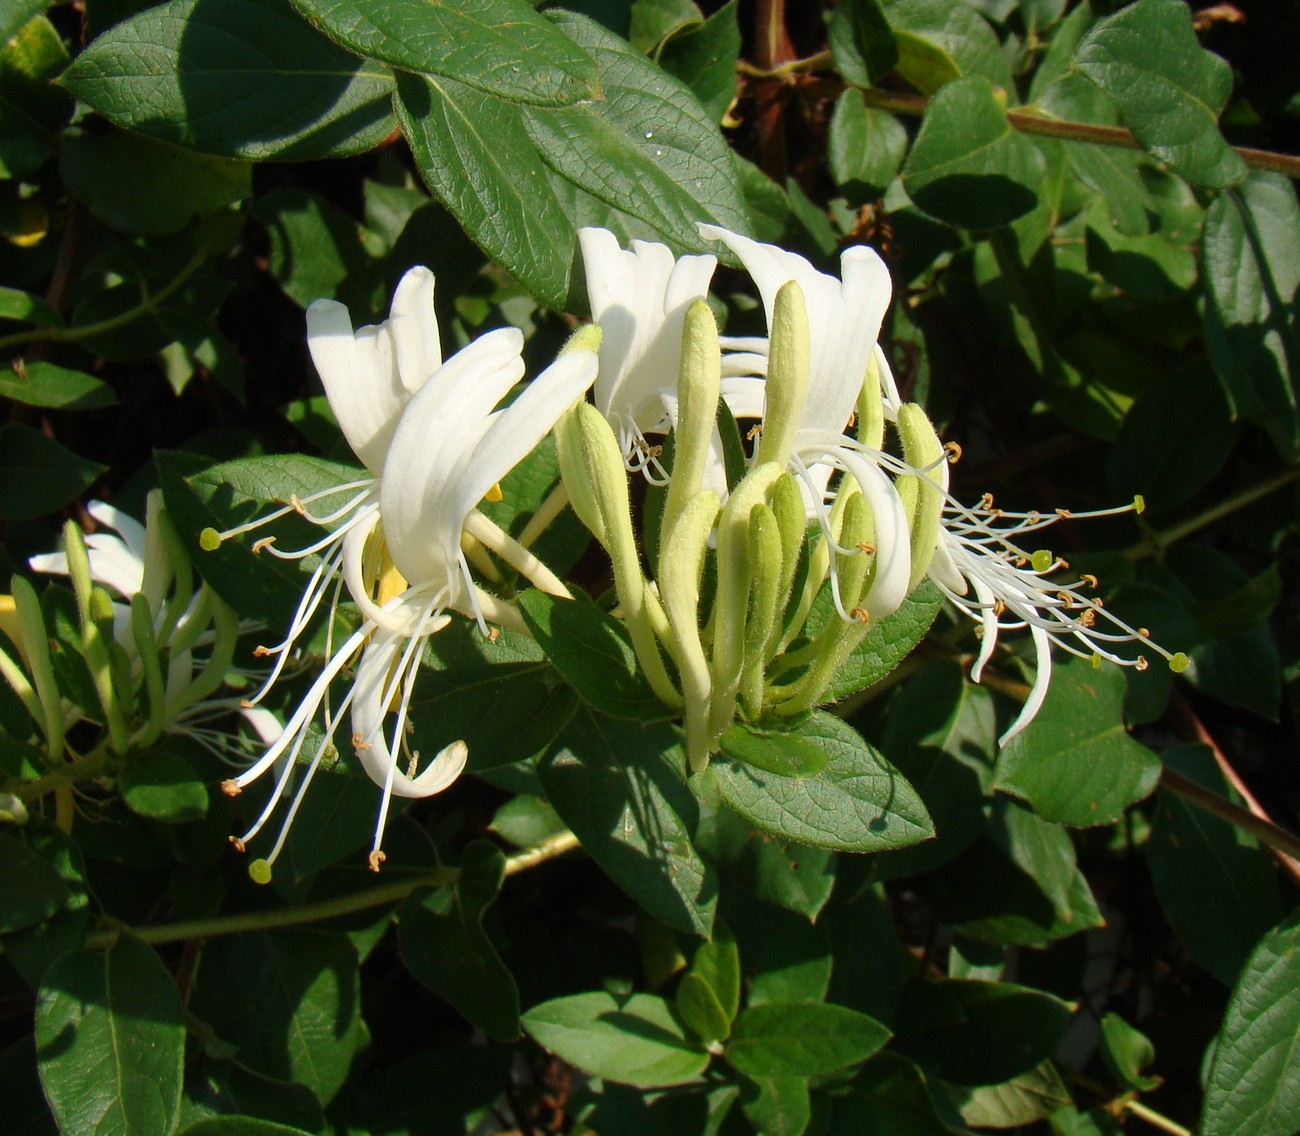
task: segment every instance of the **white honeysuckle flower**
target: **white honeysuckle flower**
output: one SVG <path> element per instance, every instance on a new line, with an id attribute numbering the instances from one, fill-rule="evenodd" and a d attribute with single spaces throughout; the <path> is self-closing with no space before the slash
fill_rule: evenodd
<path id="1" fill-rule="evenodd" d="M 110 532 L 98 531 L 84 536 L 92 581 L 107 587 L 128 601 L 143 588 L 145 569 L 145 525 L 107 503 L 98 500 L 87 503 L 87 512 Z M 29 566 L 36 572 L 68 575 L 68 560 L 65 552 L 57 551 L 29 557 Z"/>
<path id="2" fill-rule="evenodd" d="M 477 505 L 550 431 L 558 418 L 592 386 L 598 361 L 592 350 L 567 351 L 502 410 L 495 407 L 524 375 L 522 332 L 512 327 L 485 334 L 441 364 L 431 306 L 432 278 L 422 269 L 404 276 L 392 319 L 378 329 L 361 329 L 350 348 L 337 305 L 313 304 L 319 316 L 311 323 L 312 353 L 327 380 L 327 395 L 347 439 L 375 476 L 314 495 L 353 494 L 344 506 L 319 517 L 306 512 L 307 498 L 220 537 L 248 531 L 293 509 L 319 524 L 336 526 L 324 539 L 294 552 L 279 551 L 264 540 L 257 543 L 281 558 L 321 554 L 283 643 L 265 651 L 280 656 L 267 684 L 249 704 L 264 698 L 289 651 L 340 577 L 363 617 L 360 626 L 329 652 L 329 658 L 276 741 L 259 760 L 222 787 L 234 794 L 274 767 L 277 781 L 264 810 L 247 832 L 233 841 L 239 848 L 266 824 L 291 781 L 310 724 L 324 711 L 324 728 L 271 854 L 249 868 L 256 879 L 267 879 L 312 776 L 329 750 L 345 712 L 352 711 L 352 743 L 365 770 L 384 790 L 370 860 L 375 870 L 384 857 L 380 849 L 391 797 L 426 797 L 447 788 L 464 768 L 468 751 L 461 740 L 444 747 L 418 774 L 419 757 L 406 747 L 408 708 L 424 644 L 458 613 L 475 619 L 487 635 L 489 621 L 522 628 L 515 609 L 477 587 L 463 545 L 477 540 L 546 591 L 568 593 L 544 565 L 478 512 Z M 329 707 L 330 686 L 360 651 L 356 678 L 338 708 Z M 343 369 L 350 364 L 363 372 L 348 379 Z"/>
<path id="3" fill-rule="evenodd" d="M 626 251 L 612 232 L 589 226 L 578 231 L 593 322 L 600 326 L 603 336 L 599 354 L 599 372 L 592 392 L 596 407 L 615 428 L 628 468 L 642 471 L 656 481 L 665 476 L 645 435 L 669 432 L 675 420 L 677 379 L 685 314 L 691 303 L 706 296 L 717 261 L 712 255 L 691 255 L 678 258 L 664 245 L 635 239 Z"/>

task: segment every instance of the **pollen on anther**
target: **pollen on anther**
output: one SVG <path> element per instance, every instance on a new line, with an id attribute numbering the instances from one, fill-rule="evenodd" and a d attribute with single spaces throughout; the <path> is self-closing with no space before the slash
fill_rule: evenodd
<path id="1" fill-rule="evenodd" d="M 255 658 L 261 658 L 269 655 L 273 653 L 271 650 L 262 645 L 258 645 L 254 649 L 252 653 Z"/>
<path id="2" fill-rule="evenodd" d="M 236 779 L 227 779 L 222 782 L 220 787 L 223 794 L 232 797 L 239 795 L 241 791 L 241 787 Z"/>
<path id="3" fill-rule="evenodd" d="M 487 635 L 488 640 L 490 643 L 494 643 L 499 639 L 500 633 L 500 627 L 493 626 L 488 628 Z"/>
<path id="4" fill-rule="evenodd" d="M 1138 635 L 1143 638 L 1150 638 L 1150 630 L 1144 627 L 1139 627 L 1137 630 Z"/>
<path id="5" fill-rule="evenodd" d="M 759 438 L 762 433 L 762 424 L 758 423 L 751 427 L 746 436 L 747 441 L 752 442 Z"/>
<path id="6" fill-rule="evenodd" d="M 1083 574 L 1081 577 L 1081 581 L 1087 585 L 1091 589 L 1096 590 L 1099 586 L 1098 578 L 1094 575 L 1090 574 Z"/>
<path id="7" fill-rule="evenodd" d="M 869 555 L 874 555 L 877 551 L 877 547 L 872 543 L 864 541 L 858 544 L 856 548 Z"/>
<path id="8" fill-rule="evenodd" d="M 305 514 L 305 508 L 296 495 L 290 495 L 289 502 L 291 508 L 300 515 Z"/>
<path id="9" fill-rule="evenodd" d="M 242 854 L 246 851 L 246 847 L 244 841 L 238 837 L 232 835 L 228 837 L 229 843 L 233 846 L 236 851 Z"/>
<path id="10" fill-rule="evenodd" d="M 352 736 L 352 744 L 355 750 L 367 750 L 372 748 L 372 744 L 365 740 L 359 733 Z"/>
<path id="11" fill-rule="evenodd" d="M 990 492 L 985 492 L 981 498 L 979 508 L 985 511 L 992 511 L 994 507 L 994 495 Z"/>
<path id="12" fill-rule="evenodd" d="M 1073 515 L 1069 509 L 1059 507 L 1055 509 L 1056 515 L 1064 519 L 1070 519 Z"/>
<path id="13" fill-rule="evenodd" d="M 1139 671 L 1144 671 L 1148 669 L 1149 665 L 1148 661 L 1145 656 L 1138 656 L 1134 663 L 1135 668 Z"/>
<path id="14" fill-rule="evenodd" d="M 272 535 L 267 537 L 261 538 L 254 542 L 251 547 L 251 551 L 255 554 L 260 553 L 265 548 L 275 543 L 276 538 Z"/>
<path id="15" fill-rule="evenodd" d="M 955 464 L 961 459 L 963 452 L 962 448 L 958 442 L 950 441 L 945 443 L 943 447 L 947 461 L 951 464 Z"/>
<path id="16" fill-rule="evenodd" d="M 379 872 L 380 866 L 386 859 L 386 855 L 380 850 L 374 850 L 369 855 L 368 859 L 369 869 L 373 872 Z"/>
<path id="17" fill-rule="evenodd" d="M 239 705 L 241 709 L 250 709 L 254 708 L 254 703 L 247 699 L 241 698 L 239 701 Z"/>
<path id="18" fill-rule="evenodd" d="M 861 607 L 855 607 L 849 613 L 852 617 L 865 625 L 870 621 L 870 614 Z"/>

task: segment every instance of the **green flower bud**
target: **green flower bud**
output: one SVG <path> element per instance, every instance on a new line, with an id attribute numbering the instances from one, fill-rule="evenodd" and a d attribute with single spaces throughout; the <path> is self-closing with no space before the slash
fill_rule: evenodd
<path id="1" fill-rule="evenodd" d="M 55 760 L 60 760 L 64 746 L 62 695 L 55 677 L 53 660 L 39 598 L 30 582 L 20 575 L 14 575 L 11 585 L 20 638 L 19 645 L 33 683 L 36 696 L 43 712 L 43 719 L 38 719 L 45 735 L 49 756 Z"/>
<path id="2" fill-rule="evenodd" d="M 750 571 L 750 600 L 746 626 L 740 689 L 742 704 L 748 717 L 756 718 L 761 714 L 768 645 L 776 628 L 783 594 L 784 571 L 782 534 L 774 510 L 764 503 L 757 503 L 751 509 L 747 551 Z"/>
<path id="3" fill-rule="evenodd" d="M 897 424 L 906 462 L 914 468 L 925 472 L 900 476 L 896 483 L 898 495 L 903 502 L 911 539 L 912 569 L 909 587 L 914 587 L 925 576 L 937 543 L 944 499 L 942 493 L 946 457 L 943 447 L 928 418 L 918 405 L 908 403 L 899 408 Z"/>
<path id="4" fill-rule="evenodd" d="M 674 433 L 674 460 L 663 514 L 661 533 L 672 527 L 677 516 L 700 491 L 715 426 L 721 379 L 721 355 L 715 319 L 706 302 L 698 300 L 690 305 L 685 315 L 677 389 L 678 399 L 678 418 Z"/>
<path id="5" fill-rule="evenodd" d="M 603 331 L 597 323 L 589 323 L 578 327 L 569 337 L 559 351 L 556 357 L 577 351 L 590 351 L 598 354 L 603 338 Z"/>
<path id="6" fill-rule="evenodd" d="M 710 535 L 719 510 L 717 494 L 705 490 L 687 502 L 670 528 L 664 532 L 659 568 L 660 595 L 673 630 L 676 647 L 674 654 L 682 684 L 685 706 L 686 748 L 691 771 L 700 772 L 707 763 L 712 740 L 709 725 L 711 677 L 708 661 L 701 642 L 699 623 L 700 583 Z"/>
<path id="7" fill-rule="evenodd" d="M 857 438 L 863 445 L 875 450 L 883 449 L 885 427 L 884 406 L 878 360 L 874 352 L 869 360 L 865 377 L 857 402 Z"/>
<path id="8" fill-rule="evenodd" d="M 757 455 L 757 463 L 787 464 L 800 423 L 808 387 L 810 362 L 810 340 L 807 310 L 802 291 L 793 279 L 782 286 L 775 298 L 770 336 L 763 427 Z"/>

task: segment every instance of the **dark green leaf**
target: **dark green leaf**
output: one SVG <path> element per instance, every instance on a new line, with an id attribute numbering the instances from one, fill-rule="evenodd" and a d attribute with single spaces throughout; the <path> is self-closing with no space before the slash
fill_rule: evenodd
<path id="1" fill-rule="evenodd" d="M 891 113 L 865 105 L 861 92 L 849 88 L 838 97 L 832 117 L 828 142 L 830 167 L 838 186 L 854 200 L 870 200 L 881 195 L 899 171 L 908 143 L 906 129 Z"/>
<path id="2" fill-rule="evenodd" d="M 712 927 L 717 888 L 716 875 L 695 850 L 691 839 L 696 807 L 684 780 L 684 761 L 675 732 L 665 725 L 647 727 L 602 717 L 582 707 L 537 768 L 548 799 L 591 857 L 648 912 L 672 927 L 706 937 Z"/>
<path id="3" fill-rule="evenodd" d="M 65 85 L 115 124 L 202 151 L 250 159 L 303 160 L 356 153 L 375 146 L 392 131 L 392 75 L 378 63 L 360 59 L 339 48 L 300 19 L 285 0 L 172 0 L 130 16 L 94 40 L 61 77 Z"/>
<path id="4" fill-rule="evenodd" d="M 249 933 L 210 940 L 204 948 L 195 987 L 200 1014 L 221 1040 L 237 1047 L 239 1063 L 265 1076 L 304 1083 L 326 1104 L 346 1080 L 351 1061 L 367 1036 L 360 1015 L 357 952 L 345 934 L 295 930 Z"/>
<path id="5" fill-rule="evenodd" d="M 1106 1013 L 1101 1020 L 1101 1053 L 1108 1067 L 1119 1082 L 1136 1092 L 1149 1092 L 1161 1085 L 1161 1078 L 1141 1074 L 1155 1060 L 1155 1050 L 1149 1039 L 1115 1013 Z"/>
<path id="6" fill-rule="evenodd" d="M 593 61 L 523 0 L 476 0 L 472 3 L 429 4 L 419 0 L 292 0 L 302 14 L 340 44 L 364 58 L 384 62 L 405 70 L 448 78 L 511 101 L 563 105 L 591 95 L 597 90 L 597 73 Z"/>
<path id="7" fill-rule="evenodd" d="M 893 1136 L 949 1136 L 954 1130 L 941 1119 L 924 1073 L 914 1064 L 889 1050 L 872 1058 L 853 1082 L 851 1092 L 836 1099 L 832 1123 L 827 1136 L 859 1136 L 863 1133 L 876 1132 Z"/>
<path id="8" fill-rule="evenodd" d="M 884 13 L 893 31 L 899 55 L 896 71 L 923 94 L 934 94 L 945 84 L 961 76 L 979 75 L 1011 95 L 1015 89 L 1007 57 L 991 27 L 968 4 L 953 4 L 945 0 L 885 0 Z"/>
<path id="9" fill-rule="evenodd" d="M 751 1077 L 809 1077 L 827 1073 L 864 1060 L 883 1046 L 890 1036 L 889 1031 L 875 1019 L 845 1007 L 822 1003 L 768 1003 L 745 1010 L 736 1021 L 726 1052 L 727 1059 L 735 1068 Z"/>
<path id="10" fill-rule="evenodd" d="M 1071 1102 L 1071 1094 L 1051 1062 L 1044 1062 L 1036 1068 L 997 1085 L 963 1087 L 940 1082 L 937 1086 L 959 1110 L 962 1121 L 974 1127 L 1011 1128 L 1033 1124 L 1048 1117 Z"/>
<path id="11" fill-rule="evenodd" d="M 18 840 L 6 835 L 0 835 L 0 934 L 42 923 L 64 907 L 73 896 L 57 869 L 44 858 L 31 850 Z"/>
<path id="12" fill-rule="evenodd" d="M 67 50 L 59 34 L 46 17 L 38 16 L 25 23 L 11 37 L 0 38 L 0 177 L 17 178 L 34 171 L 48 154 L 56 133 L 71 111 L 71 100 L 52 81 L 68 60 Z"/>
<path id="13" fill-rule="evenodd" d="M 564 830 L 564 824 L 549 803 L 538 797 L 527 794 L 519 794 L 498 808 L 489 826 L 492 831 L 516 847 L 529 847 Z"/>
<path id="14" fill-rule="evenodd" d="M 26 405 L 68 410 L 96 409 L 117 404 L 117 400 L 112 388 L 106 383 L 82 372 L 71 370 L 46 362 L 26 362 L 21 372 L 0 372 L 0 398 L 7 398 Z"/>
<path id="15" fill-rule="evenodd" d="M 1264 936 L 1245 963 L 1229 1003 L 1210 1066 L 1200 1132 L 1205 1136 L 1289 1136 L 1300 1128 L 1300 968 L 1300 921 L 1294 916 Z"/>
<path id="16" fill-rule="evenodd" d="M 448 80 L 402 74 L 398 76 L 397 114 L 425 183 L 479 245 L 492 258 L 508 270 L 544 303 L 563 308 L 567 302 L 570 266 L 577 248 L 576 229 L 548 184 L 545 169 L 524 126 L 520 108 Z"/>
<path id="17" fill-rule="evenodd" d="M 1071 66 L 1095 83 L 1119 105 L 1121 116 L 1145 149 L 1198 185 L 1222 189 L 1243 179 L 1247 172 L 1243 160 L 1229 148 L 1219 131 L 1217 120 L 1232 89 L 1231 71 L 1225 61 L 1201 48 L 1194 31 L 1190 11 L 1180 0 L 1139 0 L 1095 24 L 1077 45 Z"/>
<path id="18" fill-rule="evenodd" d="M 762 1077 L 741 1077 L 741 1100 L 745 1115 L 756 1131 L 768 1136 L 802 1136 L 810 1124 L 812 1116 L 808 1079 L 796 1076 Z"/>
<path id="19" fill-rule="evenodd" d="M 469 748 L 469 770 L 482 771 L 528 758 L 547 748 L 572 715 L 579 701 L 557 678 L 534 641 L 524 634 L 502 629 L 495 641 L 486 640 L 472 621 L 457 621 L 430 639 L 410 702 L 411 746 L 431 754 L 455 740 L 464 740 Z"/>
<path id="20" fill-rule="evenodd" d="M 178 1136 L 313 1136 L 301 1129 L 265 1120 L 244 1116 L 224 1116 L 209 1118 L 199 1121 L 180 1132 Z"/>
<path id="21" fill-rule="evenodd" d="M 699 946 L 692 961 L 691 971 L 706 982 L 715 995 L 728 1023 L 733 1020 L 739 1007 L 741 979 L 738 949 L 735 938 L 725 922 L 718 920 L 714 924 L 712 938 Z"/>
<path id="22" fill-rule="evenodd" d="M 658 57 L 659 66 L 691 88 L 713 122 L 720 122 L 728 112 L 737 92 L 736 65 L 741 49 L 741 39 L 737 16 L 737 0 L 728 1 L 701 23 L 673 36 L 665 45 Z"/>
<path id="23" fill-rule="evenodd" d="M 749 1007 L 775 1002 L 782 1003 L 838 1001 L 827 996 L 831 978 L 833 961 L 830 937 L 825 926 L 786 915 L 774 917 L 764 910 L 762 914 L 765 930 L 771 930 L 766 943 L 756 953 L 750 950 L 750 964 L 754 974 L 746 1001 Z M 868 960 L 860 956 L 854 967 L 867 967 Z M 881 976 L 873 973 L 870 980 L 876 982 Z M 867 1012 L 862 1006 L 849 1007 Z"/>
<path id="24" fill-rule="evenodd" d="M 7 42 L 26 24 L 52 6 L 52 0 L 13 0 L 4 7 L 3 15 L 0 19 L 0 43 Z"/>
<path id="25" fill-rule="evenodd" d="M 899 49 L 888 21 L 878 0 L 849 0 L 834 9 L 828 31 L 828 40 L 838 68 L 846 80 L 863 88 L 874 85 L 899 63 Z"/>
<path id="26" fill-rule="evenodd" d="M 137 814 L 169 823 L 182 823 L 198 819 L 206 815 L 209 802 L 208 794 L 202 778 L 186 758 L 163 747 L 133 757 L 118 777 L 119 788 L 128 807 Z"/>
<path id="27" fill-rule="evenodd" d="M 1300 212 L 1290 180 L 1281 175 L 1256 172 L 1237 190 L 1217 197 L 1205 215 L 1202 243 L 1202 268 L 1207 287 L 1205 318 L 1210 359 L 1224 384 L 1237 414 L 1254 418 L 1268 432 L 1279 452 L 1290 461 L 1300 446 L 1300 419 L 1294 386 L 1300 370 L 1300 349 L 1296 329 L 1297 293 L 1300 288 Z"/>
<path id="28" fill-rule="evenodd" d="M 215 212 L 248 196 L 253 188 L 250 164 L 196 153 L 138 134 L 117 131 L 106 134 L 69 134 L 60 144 L 60 172 L 70 194 L 87 206 L 91 213 L 111 226 L 132 234 L 157 235 L 179 231 L 195 216 Z"/>
<path id="29" fill-rule="evenodd" d="M 185 1090 L 179 1129 L 184 1132 L 188 1126 L 216 1117 L 252 1118 L 315 1134 L 324 1130 L 324 1116 L 320 1103 L 310 1089 L 301 1084 L 292 1084 L 263 1077 L 244 1068 L 235 1060 L 214 1058 L 205 1053 L 202 1058 L 187 1062 Z"/>
<path id="30" fill-rule="evenodd" d="M 45 301 L 27 292 L 8 287 L 0 287 L 0 319 L 16 320 L 46 326 L 62 326 L 64 322 L 60 314 Z"/>
<path id="31" fill-rule="evenodd" d="M 1251 836 L 1166 789 L 1159 793 L 1147 854 L 1156 893 L 1172 927 L 1192 957 L 1224 983 L 1233 984 L 1257 939 L 1283 915 L 1273 861 Z M 1181 746 L 1162 755 L 1165 765 L 1230 800 L 1235 798 L 1206 746 Z"/>
<path id="32" fill-rule="evenodd" d="M 828 714 L 816 712 L 793 732 L 825 748 L 828 762 L 816 777 L 796 779 L 769 774 L 723 756 L 715 759 L 710 768 L 726 803 L 755 826 L 778 837 L 813 846 L 851 851 L 875 851 L 917 842 L 933 834 L 929 817 L 912 787 L 847 724 Z"/>
<path id="33" fill-rule="evenodd" d="M 84 458 L 31 427 L 11 423 L 0 428 L 0 519 L 17 520 L 42 516 L 65 506 L 89 488 L 105 470 L 104 466 Z"/>
<path id="34" fill-rule="evenodd" d="M 683 976 L 678 985 L 674 1000 L 677 1015 L 694 1036 L 707 1045 L 718 1042 L 726 1038 L 730 1028 L 730 1021 L 711 986 L 698 973 L 690 972 Z"/>
<path id="35" fill-rule="evenodd" d="M 902 171 L 904 187 L 920 209 L 946 223 L 965 228 L 990 228 L 1004 225 L 1033 209 L 1044 170 L 1043 156 L 1031 140 L 1011 128 L 990 82 L 981 76 L 968 76 L 945 85 L 932 99 Z"/>
<path id="36" fill-rule="evenodd" d="M 559 998 L 534 1007 L 522 1016 L 523 1027 L 538 1044 L 585 1072 L 614 1082 L 647 1088 L 683 1084 L 696 1080 L 709 1064 L 709 1055 L 699 1044 L 688 1038 L 665 999 L 638 993 L 621 1002 L 603 991 Z"/>
<path id="37" fill-rule="evenodd" d="M 518 595 L 519 612 L 556 669 L 596 711 L 615 717 L 651 721 L 671 716 L 672 712 L 661 703 L 638 667 L 635 651 L 624 625 L 589 602 L 559 598 L 531 588 Z"/>
<path id="38" fill-rule="evenodd" d="M 505 873 L 505 855 L 488 841 L 474 841 L 466 847 L 462 860 L 460 877 L 452 888 L 417 890 L 404 902 L 399 918 L 402 959 L 414 977 L 453 1005 L 455 1009 L 496 1041 L 511 1042 L 519 1036 L 519 999 L 513 977 L 500 958 L 482 924 L 484 911 L 496 898 Z"/>
<path id="39" fill-rule="evenodd" d="M 793 731 L 768 730 L 739 722 L 725 731 L 720 741 L 721 751 L 727 758 L 742 765 L 748 765 L 778 776 L 798 779 L 815 776 L 826 765 L 827 753 L 815 740 L 810 740 Z"/>
<path id="40" fill-rule="evenodd" d="M 1033 722 L 1008 742 L 999 755 L 994 787 L 1021 797 L 1042 817 L 1057 823 L 1081 827 L 1114 823 L 1128 807 L 1153 792 L 1161 767 L 1155 754 L 1126 735 L 1121 713 L 1126 686 L 1122 672 L 1111 663 L 1093 668 L 1088 660 L 1072 658 L 1054 668 L 1048 696 Z"/>
<path id="41" fill-rule="evenodd" d="M 1050 1056 L 1069 1024 L 1074 1007 L 1049 994 L 1022 986 L 977 980 L 941 979 L 914 983 L 908 989 L 898 1027 L 899 1042 L 905 1051 L 948 1081 L 966 1085 L 997 1084 L 1030 1070 Z"/>
<path id="42" fill-rule="evenodd" d="M 124 934 L 105 952 L 78 951 L 64 956 L 46 970 L 36 1011 L 35 1037 L 42 1085 L 61 1132 L 92 1132 L 104 1136 L 172 1132 L 177 1120 L 181 1098 L 185 1033 L 180 999 L 172 978 L 151 948 Z"/>

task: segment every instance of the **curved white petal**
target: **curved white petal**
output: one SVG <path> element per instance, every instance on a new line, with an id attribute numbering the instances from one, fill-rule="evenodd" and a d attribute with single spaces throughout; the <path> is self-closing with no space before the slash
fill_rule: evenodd
<path id="1" fill-rule="evenodd" d="M 142 564 L 145 556 L 146 538 L 145 525 L 105 502 L 96 500 L 88 502 L 86 509 L 97 522 L 116 531 L 131 554 Z"/>
<path id="2" fill-rule="evenodd" d="M 683 321 L 690 302 L 705 296 L 717 261 L 712 255 L 675 257 L 665 245 L 633 240 L 631 250 L 623 250 L 614 234 L 599 228 L 582 228 L 579 235 L 593 320 L 601 327 L 603 336 L 599 352 L 600 368 L 594 391 L 595 406 L 608 417 L 628 417 L 645 431 L 658 424 L 638 417 L 657 406 L 656 392 L 664 387 L 675 391 L 680 358 Z"/>
<path id="3" fill-rule="evenodd" d="M 441 792 L 456 780 L 465 767 L 469 752 L 463 741 L 455 742 L 441 750 L 419 774 L 413 777 L 401 771 L 384 735 L 384 722 L 391 699 L 391 672 L 406 644 L 403 637 L 379 633 L 373 637 L 364 650 L 357 670 L 351 714 L 354 734 L 361 743 L 357 749 L 357 755 L 370 778 L 381 787 L 391 786 L 391 794 L 406 798 L 422 798 Z"/>
<path id="4" fill-rule="evenodd" d="M 434 274 L 425 266 L 415 266 L 404 274 L 395 291 L 388 323 L 392 340 L 399 380 L 406 391 L 412 394 L 420 389 L 441 365 L 442 361 L 439 331 L 433 306 L 435 282 Z"/>
<path id="5" fill-rule="evenodd" d="M 1010 727 L 999 739 L 999 747 L 1005 746 L 1007 742 L 1030 724 L 1043 704 L 1048 692 L 1052 667 L 1051 648 L 1051 639 L 1047 631 L 1035 625 L 1031 625 L 1030 630 L 1035 647 L 1037 672 L 1029 694 L 1020 713 Z"/>

